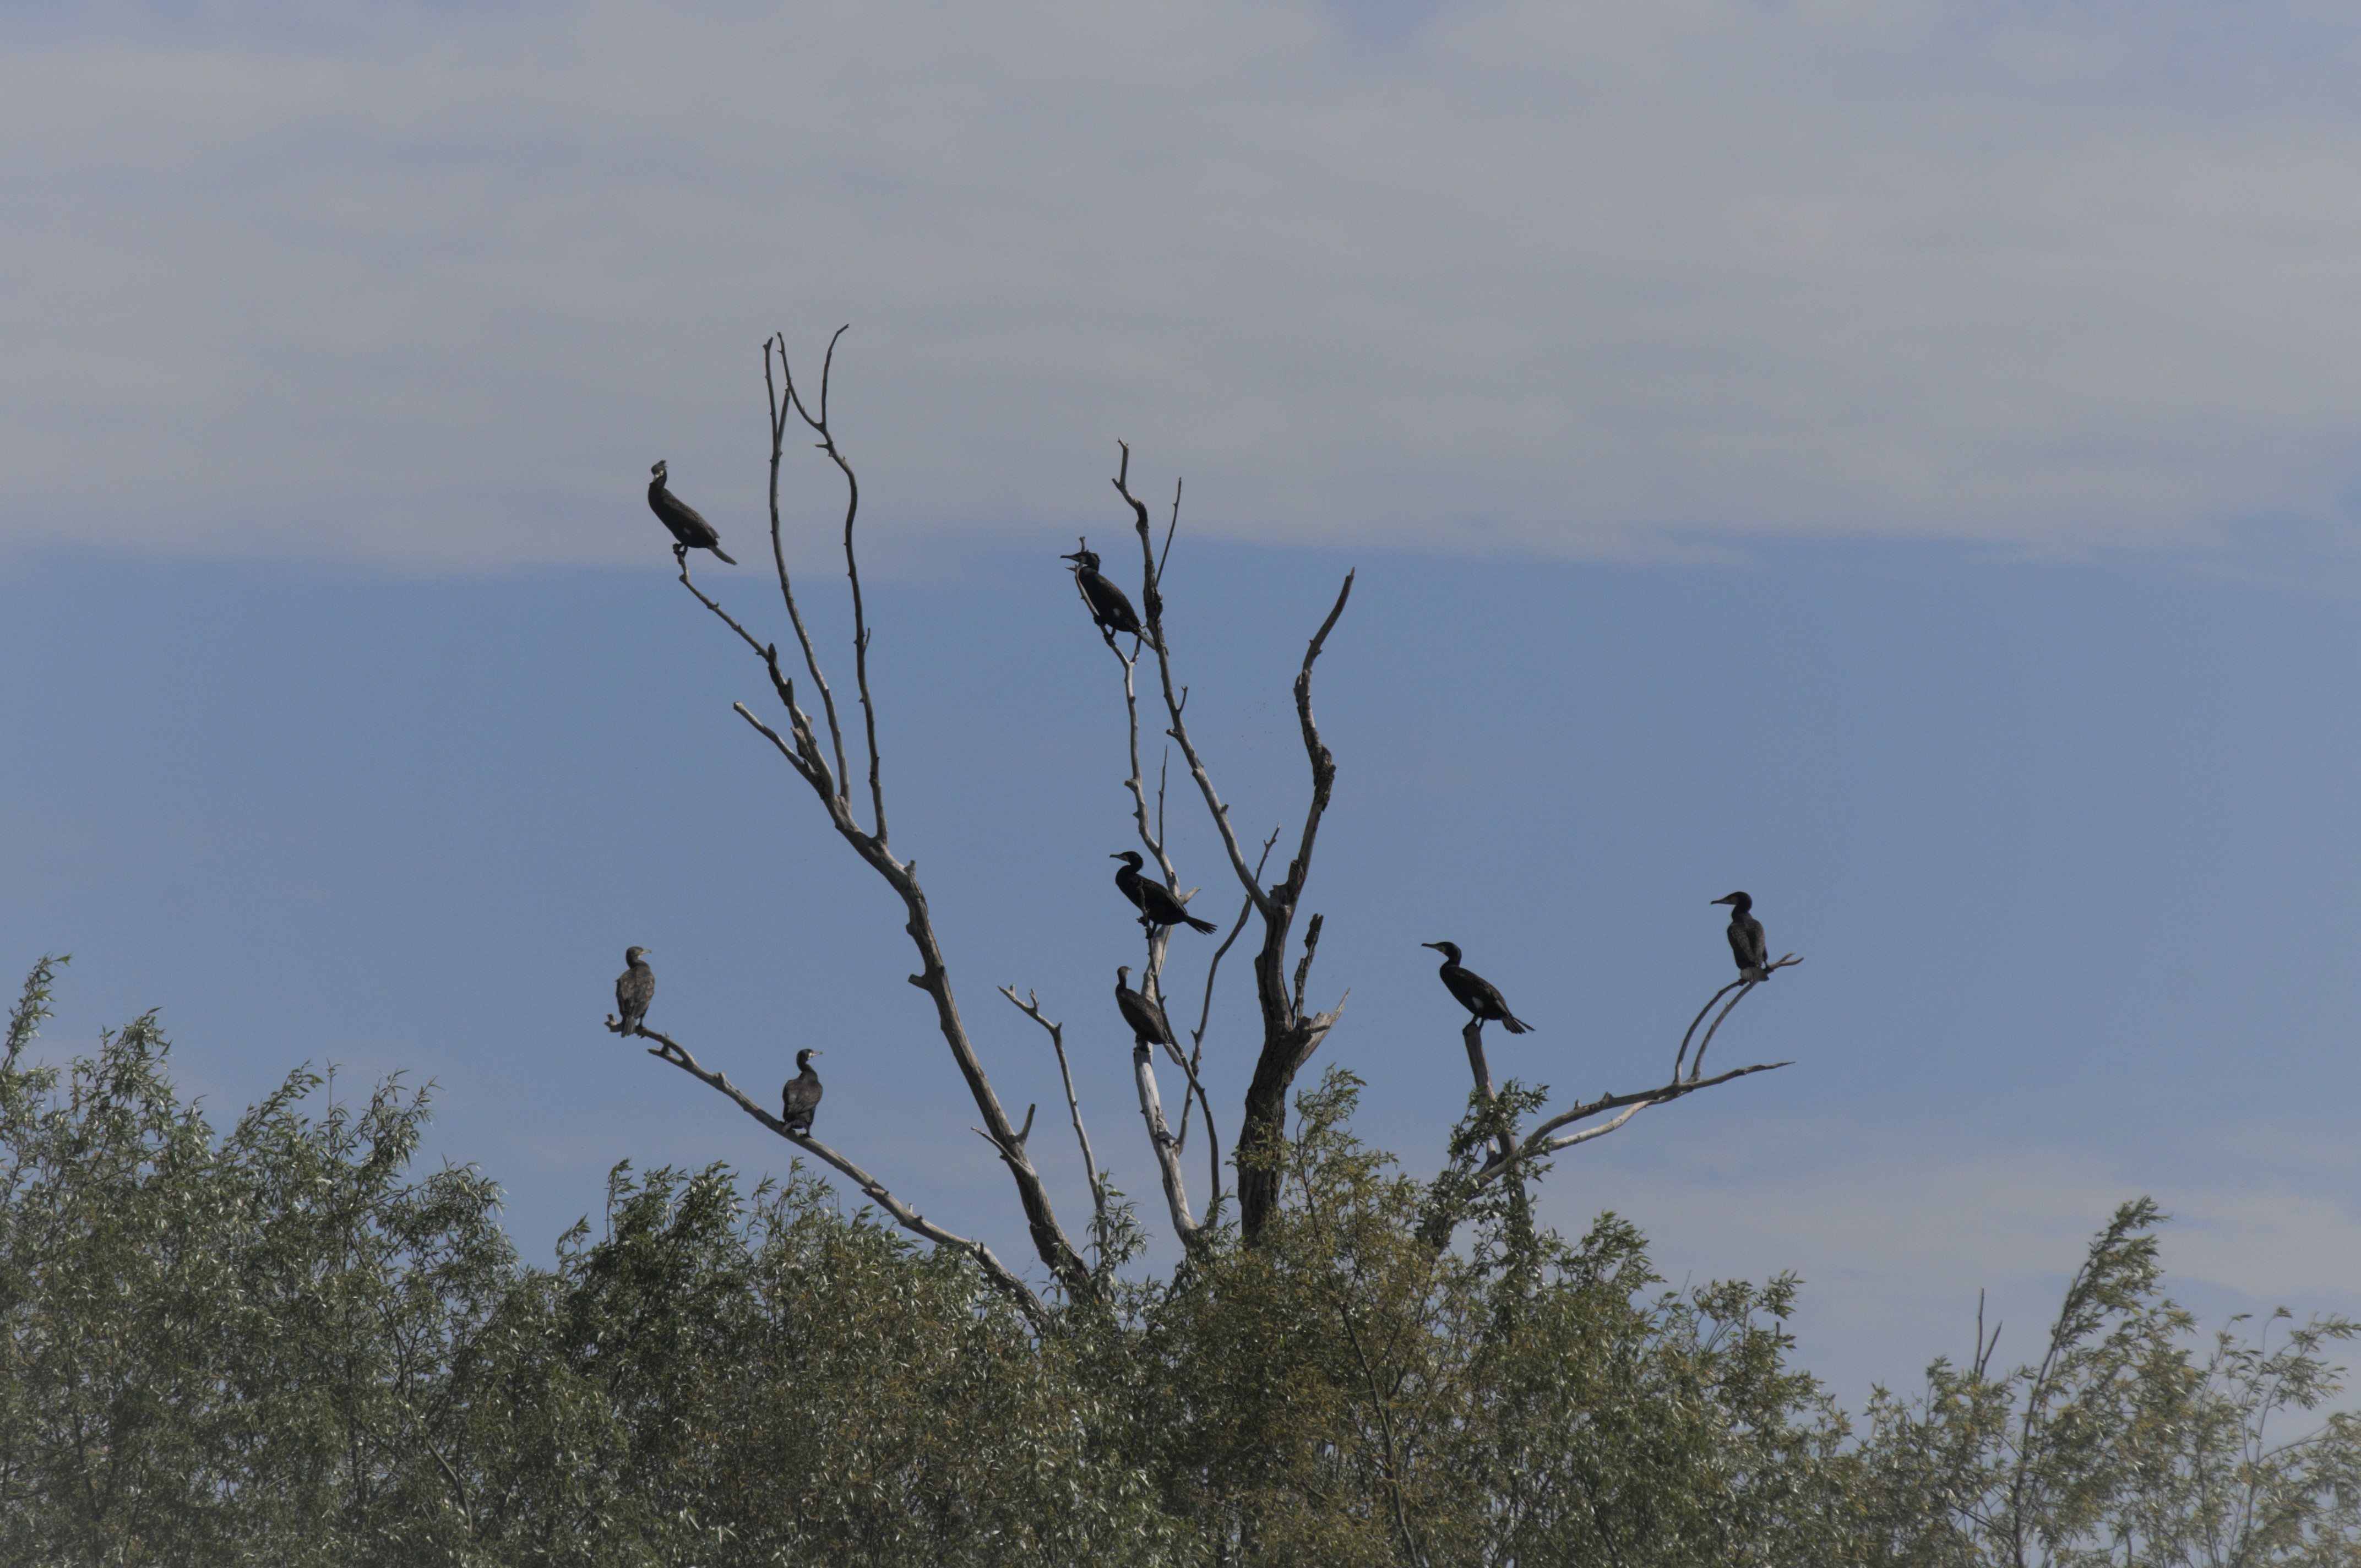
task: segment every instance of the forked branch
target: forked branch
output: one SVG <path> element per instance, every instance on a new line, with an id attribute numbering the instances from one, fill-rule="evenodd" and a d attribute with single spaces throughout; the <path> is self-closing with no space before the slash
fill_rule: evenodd
<path id="1" fill-rule="evenodd" d="M 1310 641 L 1293 688 L 1297 711 L 1312 777 L 1312 797 L 1303 817 L 1298 850 L 1279 884 L 1263 886 L 1260 865 L 1249 868 L 1232 822 L 1184 719 L 1186 688 L 1176 684 L 1160 587 L 1162 569 L 1146 506 L 1128 488 L 1128 446 L 1120 443 L 1122 457 L 1114 487 L 1131 510 L 1141 550 L 1148 643 L 1155 649 L 1170 736 L 1179 746 L 1246 895 L 1265 927 L 1255 961 L 1256 988 L 1264 1034 L 1247 1093 L 1238 1144 L 1240 1153 L 1279 1135 L 1283 1126 L 1286 1094 L 1295 1077 L 1333 1027 L 1345 1003 L 1325 1012 L 1306 1014 L 1302 994 L 1309 966 L 1301 968 L 1292 992 L 1288 982 L 1289 948 L 1293 923 L 1308 876 L 1318 831 L 1333 791 L 1336 766 L 1318 730 L 1310 702 L 1311 671 L 1348 601 L 1355 576 L 1348 572 L 1334 605 Z M 1278 1168 L 1258 1158 L 1240 1161 L 1240 1214 L 1244 1236 L 1254 1241 L 1278 1203 Z"/>
<path id="2" fill-rule="evenodd" d="M 1690 1042 L 1706 1015 L 1725 996 L 1735 991 L 1736 994 L 1721 1011 L 1697 1047 L 1697 1058 L 1690 1074 L 1693 1080 L 1701 1074 L 1705 1051 L 1721 1024 L 1745 997 L 1772 972 L 1802 962 L 1796 955 L 1789 953 L 1767 967 L 1761 976 L 1749 974 L 1726 985 L 1715 993 L 1700 1010 L 1684 1035 L 1676 1058 L 1674 1078 L 1677 1080 L 1687 1054 Z"/>
<path id="3" fill-rule="evenodd" d="M 915 863 L 897 859 L 888 844 L 874 704 L 865 665 L 870 637 L 854 544 L 859 496 L 857 476 L 835 442 L 829 422 L 829 384 L 840 330 L 830 340 L 816 411 L 794 382 L 781 335 L 763 345 L 772 436 L 769 501 L 774 560 L 782 598 L 804 654 L 806 670 L 819 691 L 829 733 L 825 751 L 779 666 L 774 645 L 763 642 L 689 579 L 684 559 L 683 585 L 760 657 L 789 717 L 791 737 L 784 737 L 740 703 L 735 710 L 766 738 L 816 793 L 840 836 L 901 898 L 907 916 L 905 927 L 921 959 L 919 971 L 907 978 L 935 1003 L 938 1025 L 983 1121 L 983 1133 L 1000 1153 L 1016 1186 L 1037 1254 L 1076 1299 L 1102 1288 L 1060 1224 L 1045 1184 L 1026 1153 L 1023 1137 L 1003 1108 L 965 1030 Z M 811 430 L 847 486 L 842 540 L 852 604 L 857 679 L 866 729 L 873 827 L 865 829 L 852 813 L 841 719 L 795 596 L 785 556 L 780 477 L 791 413 Z"/>
<path id="4" fill-rule="evenodd" d="M 1062 1024 L 1048 1019 L 1042 1012 L 1036 994 L 1028 989 L 1026 1000 L 1019 1002 L 1011 984 L 999 989 L 1010 1002 L 1038 1024 L 1049 1036 L 1057 1059 L 1094 1209 L 1094 1244 L 1102 1265 L 1108 1253 L 1108 1193 L 1083 1123 L 1062 1040 Z"/>

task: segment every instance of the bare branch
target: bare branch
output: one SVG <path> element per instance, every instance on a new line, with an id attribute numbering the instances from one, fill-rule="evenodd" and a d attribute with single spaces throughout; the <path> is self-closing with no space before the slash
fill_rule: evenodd
<path id="1" fill-rule="evenodd" d="M 1695 1061 L 1691 1065 L 1690 1079 L 1694 1082 L 1701 1072 L 1706 1052 L 1719 1028 L 1739 1003 L 1763 981 L 1751 977 L 1744 980 L 1738 992 L 1723 1008 L 1698 1045 Z M 1789 967 L 1802 961 L 1791 952 L 1766 968 L 1763 978 L 1781 968 Z"/>
<path id="2" fill-rule="evenodd" d="M 1323 916 L 1316 913 L 1308 924 L 1301 956 L 1294 975 L 1292 994 L 1294 1008 L 1299 1014 L 1303 1010 L 1306 984 L 1323 924 Z"/>
<path id="3" fill-rule="evenodd" d="M 1185 1245 L 1194 1245 L 1202 1231 L 1191 1213 L 1177 1143 L 1163 1114 L 1153 1067 L 1153 1053 L 1148 1044 L 1143 1040 L 1135 1042 L 1133 1060 L 1141 1112 L 1157 1161 L 1175 1233 Z"/>
<path id="4" fill-rule="evenodd" d="M 1313 791 L 1305 817 L 1298 852 L 1290 869 L 1288 883 L 1290 902 L 1300 894 L 1309 870 L 1319 827 L 1331 797 L 1336 771 L 1333 755 L 1320 737 L 1311 705 L 1311 677 L 1313 665 L 1348 601 L 1356 573 L 1348 571 L 1334 606 L 1309 644 L 1293 688 L 1301 732 L 1312 774 Z"/>
<path id="5" fill-rule="evenodd" d="M 774 1134 L 816 1156 L 855 1183 L 861 1192 L 908 1231 L 973 1258 L 988 1279 L 1012 1299 L 1038 1331 L 1047 1332 L 1056 1321 L 1028 1286 L 998 1259 L 987 1245 L 957 1235 L 920 1215 L 853 1162 L 807 1134 L 795 1132 L 733 1085 L 724 1074 L 704 1068 L 686 1049 L 666 1035 L 641 1026 L 631 1033 L 659 1042 L 648 1052 L 675 1066 L 731 1099 L 745 1112 Z"/>
<path id="6" fill-rule="evenodd" d="M 843 546 L 853 611 L 857 686 L 862 707 L 873 807 L 873 831 L 881 845 L 890 840 L 883 797 L 875 707 L 867 677 L 866 656 L 871 641 L 854 545 L 854 531 L 859 503 L 858 477 L 837 445 L 829 423 L 828 404 L 833 354 L 849 323 L 833 333 L 825 354 L 819 411 L 814 415 L 789 378 L 785 381 L 786 401 L 820 439 L 816 444 L 837 467 L 846 486 L 847 496 L 843 524 Z M 840 737 L 840 774 L 842 767 Z M 782 337 L 782 365 L 785 360 Z"/>
<path id="7" fill-rule="evenodd" d="M 1700 1009 L 1683 1036 L 1676 1058 L 1673 1078 L 1677 1080 L 1686 1063 L 1688 1047 L 1697 1030 L 1708 1013 L 1730 992 L 1750 982 L 1742 975 L 1740 980 L 1732 981 L 1715 992 Z"/>
<path id="8" fill-rule="evenodd" d="M 1476 1092 L 1484 1107 L 1488 1110 L 1496 1102 L 1497 1091 L 1489 1070 L 1482 1036 L 1483 1019 L 1471 1017 L 1463 1030 L 1463 1040 L 1468 1058 Z M 1495 1146 L 1501 1158 L 1510 1157 L 1514 1146 L 1511 1135 L 1505 1129 L 1496 1139 Z"/>
<path id="9" fill-rule="evenodd" d="M 806 403 L 787 366 L 783 335 L 764 343 L 764 370 L 773 433 L 771 504 L 774 552 L 783 595 L 805 654 L 807 667 L 823 696 L 836 763 L 832 778 L 807 718 L 796 707 L 772 651 L 730 620 L 747 644 L 762 652 L 789 711 L 795 736 L 793 745 L 740 705 L 737 710 L 820 792 L 831 823 L 842 839 L 900 896 L 908 916 L 905 927 L 921 959 L 920 971 L 907 978 L 935 1003 L 939 1028 L 983 1120 L 986 1135 L 1000 1151 L 1014 1179 L 1036 1250 L 1044 1264 L 1078 1300 L 1104 1289 L 1060 1224 L 1047 1188 L 983 1069 L 963 1024 L 915 864 L 896 859 L 887 843 L 873 702 L 864 659 L 870 635 L 862 601 L 854 540 L 859 488 L 851 466 L 836 446 L 827 421 L 829 376 L 841 327 L 830 342 L 817 415 Z M 821 436 L 818 445 L 837 466 L 847 486 L 844 546 L 854 607 L 858 680 L 867 726 L 874 831 L 864 831 L 853 816 L 846 779 L 844 742 L 839 715 L 797 606 L 785 568 L 778 490 L 787 422 L 791 411 Z M 719 607 L 696 594 L 719 615 Z"/>
<path id="10" fill-rule="evenodd" d="M 1791 1060 L 1742 1067 L 1706 1080 L 1676 1080 L 1656 1089 L 1622 1094 L 1607 1094 L 1593 1102 L 1580 1103 L 1543 1123 L 1505 1156 L 1496 1152 L 1474 1176 L 1477 1187 L 1490 1182 L 1513 1166 L 1609 1134 L 1629 1122 L 1641 1110 L 1757 1073 L 1793 1065 Z M 1611 1112 L 1623 1112 L 1604 1125 L 1561 1137 L 1554 1135 L 1560 1128 Z"/>
<path id="11" fill-rule="evenodd" d="M 1202 1002 L 1200 1021 L 1192 1032 L 1192 1047 L 1188 1065 L 1192 1083 L 1196 1083 L 1210 1017 L 1210 1007 L 1220 963 L 1243 930 L 1255 907 L 1250 896 L 1244 901 L 1235 923 L 1209 962 Z M 1218 1133 L 1213 1130 L 1210 1101 L 1204 1102 L 1208 1124 L 1208 1136 L 1214 1141 L 1213 1187 L 1217 1202 L 1220 1190 Z M 1266 840 L 1254 871 L 1258 879 L 1280 829 L 1276 828 Z M 1188 1103 L 1184 1101 L 1184 1114 L 1180 1138 L 1185 1147 L 1190 1118 Z M 1203 1099 L 1202 1085 L 1198 1086 L 1199 1098 Z"/>
<path id="12" fill-rule="evenodd" d="M 1028 989 L 1026 1002 L 1018 1002 L 1012 985 L 1000 988 L 1005 997 L 1049 1033 L 1060 1070 L 1061 1078 L 1094 1207 L 1094 1245 L 1102 1260 L 1106 1256 L 1108 1195 L 1083 1124 L 1062 1040 L 1062 1025 L 1045 1018 L 1034 992 Z"/>
<path id="13" fill-rule="evenodd" d="M 843 802 L 849 780 L 841 727 L 832 691 L 820 670 L 813 643 L 797 605 L 785 559 L 779 488 L 787 417 L 797 402 L 782 331 L 764 344 L 764 377 L 771 407 L 772 449 L 770 457 L 769 508 L 774 565 L 785 606 L 796 633 L 810 674 L 822 697 L 835 760 L 836 797 Z M 774 383 L 771 355 L 776 346 L 778 384 Z"/>
<path id="14" fill-rule="evenodd" d="M 1341 1008 L 1306 1016 L 1301 994 L 1290 994 L 1286 970 L 1290 930 L 1335 776 L 1334 760 L 1321 740 L 1310 704 L 1310 672 L 1348 601 L 1354 576 L 1348 574 L 1331 609 L 1311 641 L 1295 683 L 1296 704 L 1313 777 L 1312 797 L 1304 817 L 1299 850 L 1280 884 L 1263 887 L 1260 867 L 1248 868 L 1237 836 L 1183 718 L 1188 688 L 1175 684 L 1159 585 L 1162 573 L 1146 506 L 1128 489 L 1128 444 L 1120 443 L 1121 463 L 1113 485 L 1132 511 L 1149 600 L 1145 640 L 1157 651 L 1159 676 L 1170 722 L 1167 733 L 1179 745 L 1249 903 L 1264 922 L 1264 938 L 1254 965 L 1264 1036 L 1246 1099 L 1240 1148 L 1278 1135 L 1284 1122 L 1286 1093 L 1295 1076 L 1334 1026 Z M 1277 1168 L 1242 1164 L 1239 1185 L 1243 1233 L 1253 1241 L 1278 1201 Z M 1174 519 L 1168 530 L 1167 547 L 1177 526 L 1177 490 Z"/>
<path id="15" fill-rule="evenodd" d="M 1185 696 L 1174 687 L 1167 637 L 1162 627 L 1160 591 L 1148 603 L 1147 641 L 1157 652 L 1161 686 L 1170 723 L 1168 733 L 1179 744 L 1231 861 L 1235 873 L 1258 909 L 1264 906 L 1265 895 L 1253 872 L 1245 862 L 1242 850 L 1202 756 L 1197 752 L 1181 715 Z M 1114 486 L 1132 510 L 1143 554 L 1144 573 L 1152 586 L 1159 577 L 1147 508 L 1127 489 L 1128 444 L 1119 443 L 1123 460 Z"/>
<path id="16" fill-rule="evenodd" d="M 1221 1144 L 1209 1097 L 1198 1074 L 1210 1019 L 1210 1008 L 1221 962 L 1243 931 L 1255 908 L 1250 896 L 1244 899 L 1236 919 L 1209 961 L 1202 1000 L 1200 1020 L 1193 1030 L 1191 1051 L 1184 1065 L 1198 1103 L 1203 1107 L 1207 1128 L 1210 1196 L 1205 1221 L 1211 1224 L 1222 1201 Z M 1276 828 L 1265 843 L 1254 870 L 1257 879 L 1280 830 Z M 1184 1112 L 1177 1146 L 1184 1149 L 1190 1128 L 1191 1102 L 1184 1098 Z"/>

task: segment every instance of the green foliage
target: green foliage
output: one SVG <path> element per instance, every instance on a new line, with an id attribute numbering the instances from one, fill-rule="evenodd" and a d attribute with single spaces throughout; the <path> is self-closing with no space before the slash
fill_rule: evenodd
<path id="1" fill-rule="evenodd" d="M 1865 1494 L 1872 1498 L 1884 1560 L 1911 1565 L 2094 1568 L 2098 1565 L 2361 1564 L 2361 1423 L 2339 1411 L 2275 1442 L 2270 1429 L 2295 1413 L 2314 1411 L 2340 1388 L 2324 1352 L 2361 1332 L 2361 1326 L 2336 1316 L 2286 1330 L 2275 1347 L 2268 1333 L 2290 1317 L 2280 1310 L 2253 1342 L 2224 1330 L 2201 1357 L 2189 1315 L 2162 1296 L 2153 1229 L 2162 1216 L 2144 1199 L 2120 1207 L 2072 1279 L 2039 1362 L 1994 1376 L 1986 1345 L 1965 1369 L 1938 1359 L 1919 1398 L 1903 1401 L 1880 1389 L 1872 1402 Z"/>
<path id="2" fill-rule="evenodd" d="M 2356 1330 L 2339 1319 L 2199 1343 L 2158 1287 L 2152 1205 L 2128 1205 L 2093 1245 L 2037 1364 L 2004 1373 L 1937 1362 L 1919 1397 L 1876 1396 L 1859 1436 L 1788 1356 L 1793 1280 L 1666 1292 L 1634 1228 L 1609 1214 L 1575 1243 L 1535 1228 L 1522 1186 L 1468 1180 L 1483 1145 L 1529 1108 L 1513 1085 L 1461 1129 L 1456 1178 L 1418 1182 L 1349 1133 L 1357 1082 L 1340 1071 L 1299 1098 L 1293 1129 L 1261 1150 L 1286 1197 L 1257 1246 L 1218 1234 L 1165 1279 L 1131 1280 L 1041 1337 L 961 1257 L 925 1251 L 800 1173 L 744 1191 L 727 1169 L 612 1173 L 601 1227 L 577 1226 L 546 1268 L 522 1264 L 497 1226 L 497 1190 L 473 1169 L 411 1172 L 426 1101 L 389 1081 L 356 1108 L 304 1070 L 225 1131 L 177 1099 L 153 1018 L 142 1018 L 60 1070 L 25 1061 L 54 972 L 46 962 L 26 986 L 0 1066 L 0 1561 L 14 1564 L 1501 1564 L 1916 1568 L 2361 1563 L 2361 1431 L 2317 1409 L 2337 1390 L 2326 1354 Z"/>
<path id="3" fill-rule="evenodd" d="M 314 1123 L 294 1108 L 322 1080 L 299 1071 L 223 1135 L 178 1101 L 162 1073 L 167 1046 L 148 1016 L 111 1036 L 65 1074 L 20 1068 L 21 1051 L 47 1003 L 48 972 L 38 970 L 14 1016 L 0 1091 L 0 1562 L 332 1563 L 407 1553 L 461 1538 L 436 1453 L 446 1434 L 452 1357 L 494 1307 L 513 1266 L 489 1183 L 467 1169 L 405 1180 L 425 1102 L 387 1083 L 357 1112 L 338 1103 Z"/>

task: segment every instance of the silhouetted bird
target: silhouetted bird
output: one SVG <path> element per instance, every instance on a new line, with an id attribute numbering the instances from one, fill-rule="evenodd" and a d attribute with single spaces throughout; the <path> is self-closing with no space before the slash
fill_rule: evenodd
<path id="1" fill-rule="evenodd" d="M 1752 916 L 1752 899 L 1741 890 L 1710 903 L 1733 906 L 1727 932 L 1728 939 L 1742 978 L 1749 981 L 1766 981 L 1770 973 L 1766 938 L 1763 925 Z"/>
<path id="2" fill-rule="evenodd" d="M 782 1093 L 782 1121 L 789 1130 L 808 1135 L 811 1131 L 813 1117 L 823 1093 L 823 1087 L 816 1071 L 810 1065 L 810 1058 L 821 1052 L 811 1048 L 798 1050 L 796 1057 L 797 1075 L 785 1083 Z"/>
<path id="3" fill-rule="evenodd" d="M 1501 1022 L 1508 1032 L 1517 1035 L 1530 1031 L 1530 1026 L 1510 1014 L 1499 991 L 1489 982 L 1460 965 L 1461 950 L 1455 943 L 1444 941 L 1422 944 L 1444 953 L 1445 961 L 1439 967 L 1439 975 L 1448 990 L 1479 1020 Z"/>
<path id="4" fill-rule="evenodd" d="M 1109 633 L 1145 637 L 1144 630 L 1136 610 L 1124 592 L 1099 570 L 1101 557 L 1085 547 L 1060 557 L 1074 562 L 1073 574 L 1095 623 Z"/>
<path id="5" fill-rule="evenodd" d="M 671 493 L 666 485 L 666 462 L 660 460 L 652 466 L 653 477 L 647 494 L 652 510 L 675 536 L 681 553 L 693 548 L 706 548 L 727 564 L 737 565 L 720 547 L 718 532 L 697 511 Z"/>
<path id="6" fill-rule="evenodd" d="M 1159 881 L 1141 875 L 1143 858 L 1137 851 L 1126 851 L 1111 856 L 1126 862 L 1115 874 L 1115 884 L 1142 913 L 1141 923 L 1144 927 L 1186 925 L 1200 932 L 1210 933 L 1217 929 L 1214 924 L 1188 915 L 1179 898 Z"/>
<path id="7" fill-rule="evenodd" d="M 1126 1023 L 1133 1030 L 1137 1041 L 1163 1045 L 1177 1051 L 1177 1040 L 1159 1004 L 1128 987 L 1128 965 L 1118 968 L 1118 982 L 1115 992 L 1118 1006 Z"/>
<path id="8" fill-rule="evenodd" d="M 641 1026 L 652 1000 L 654 984 L 653 970 L 645 960 L 646 948 L 632 945 L 626 949 L 627 970 L 618 977 L 615 989 L 619 1021 L 619 1033 L 630 1035 Z"/>

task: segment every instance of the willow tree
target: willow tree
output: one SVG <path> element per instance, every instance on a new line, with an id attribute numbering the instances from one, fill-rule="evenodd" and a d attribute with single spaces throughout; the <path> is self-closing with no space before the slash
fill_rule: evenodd
<path id="1" fill-rule="evenodd" d="M 1173 1233 L 1189 1249 L 1203 1245 L 1224 1200 L 1222 1151 L 1202 1069 L 1252 1062 L 1232 1150 L 1238 1234 L 1250 1246 L 1263 1236 L 1279 1204 L 1285 1164 L 1263 1152 L 1282 1134 L 1290 1089 L 1340 1020 L 1346 994 L 1317 1006 L 1309 989 L 1324 916 L 1305 909 L 1322 825 L 1340 773 L 1313 712 L 1312 675 L 1328 637 L 1348 609 L 1355 577 L 1349 571 L 1311 634 L 1292 681 L 1293 707 L 1310 779 L 1291 835 L 1279 828 L 1257 844 L 1241 834 L 1185 715 L 1189 686 L 1175 667 L 1180 624 L 1161 586 L 1180 516 L 1178 482 L 1160 541 L 1149 507 L 1130 487 L 1130 448 L 1123 443 L 1113 488 L 1138 551 L 1140 630 L 1127 637 L 1099 626 L 1123 698 L 1128 807 L 1152 877 L 1185 898 L 1166 845 L 1163 783 L 1152 805 L 1141 762 L 1140 662 L 1152 660 L 1151 706 L 1219 839 L 1241 895 L 1236 915 L 1204 972 L 1187 1048 L 1136 1039 L 1132 1057 L 1143 1130 L 1156 1159 Z M 932 1001 L 942 1041 L 1008 1174 L 1036 1255 L 1071 1302 L 1106 1299 L 1127 1225 L 1096 1157 L 1066 1061 L 1063 1027 L 1031 992 L 1001 987 L 1005 998 L 1043 1029 L 1060 1066 L 1073 1136 L 1093 1206 L 1090 1243 L 1079 1245 L 1059 1215 L 1030 1143 L 1035 1114 L 1012 1117 L 983 1067 L 915 861 L 893 846 L 869 658 L 871 638 L 857 546 L 860 482 L 830 422 L 828 387 L 841 327 L 828 345 L 815 401 L 792 376 L 783 334 L 763 345 L 770 435 L 768 510 L 777 607 L 795 640 L 790 654 L 693 580 L 685 546 L 675 546 L 679 582 L 761 664 L 777 707 L 768 719 L 741 700 L 732 708 L 811 793 L 836 836 L 902 900 L 918 967 L 906 980 Z M 1786 1062 L 1754 1064 L 1704 1076 L 1705 1047 L 1761 975 L 1727 985 L 1695 1015 L 1664 1084 L 1580 1102 L 1524 1125 L 1541 1102 L 1499 1093 L 1485 1059 L 1479 1019 L 1464 1031 L 1473 1085 L 1469 1116 L 1434 1183 L 1424 1235 L 1444 1243 L 1472 1203 L 1501 1182 L 1516 1188 L 1553 1155 L 1620 1129 L 1641 1112 Z M 842 481 L 841 550 L 852 625 L 851 702 L 826 674 L 790 575 L 781 479 L 791 443 L 806 435 Z M 990 1245 L 932 1223 L 851 1157 L 783 1122 L 670 1035 L 609 1015 L 610 1030 L 652 1041 L 650 1052 L 719 1091 L 768 1129 L 836 1169 L 907 1231 L 969 1256 L 1039 1325 L 1055 1313 Z M 1224 958 L 1250 927 L 1258 1039 L 1209 1039 L 1213 1000 Z M 1169 927 L 1147 928 L 1141 992 L 1165 1003 Z M 1191 1199 L 1182 1160 L 1193 1117 L 1204 1124 L 1208 1189 L 1202 1208 Z M 1160 1047 L 1178 1076 L 1183 1104 L 1177 1129 L 1165 1109 L 1156 1058 Z M 1264 880 L 1285 837 L 1285 869 Z"/>

